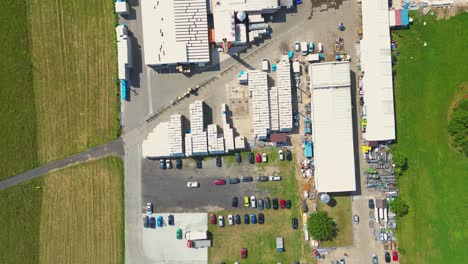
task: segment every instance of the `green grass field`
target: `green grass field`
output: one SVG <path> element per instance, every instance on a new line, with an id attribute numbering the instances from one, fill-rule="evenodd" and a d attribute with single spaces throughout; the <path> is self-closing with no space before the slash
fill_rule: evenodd
<path id="1" fill-rule="evenodd" d="M 110 157 L 64 169 L 5 190 L 0 191 L 0 234 L 0 263 L 124 263 L 123 214 L 123 165 L 121 159 Z"/>
<path id="2" fill-rule="evenodd" d="M 401 263 L 464 263 L 468 257 L 465 244 L 468 238 L 467 220 L 468 216 L 466 208 L 468 201 L 466 193 L 468 165 L 468 159 L 461 154 L 450 149 L 448 142 L 448 111 L 457 90 L 462 83 L 468 81 L 468 14 L 462 14 L 447 20 L 436 21 L 432 16 L 420 17 L 413 13 L 414 23 L 409 30 L 398 30 L 401 37 L 397 37 L 400 55 L 396 66 L 395 91 L 398 138 L 397 148 L 409 158 L 409 169 L 400 179 L 399 183 L 402 197 L 408 202 L 410 211 L 399 223 L 398 230 L 399 245 L 404 252 L 401 258 Z M 422 46 L 425 41 L 427 46 Z M 423 25 L 424 20 L 427 24 Z"/>
<path id="3" fill-rule="evenodd" d="M 321 243 L 321 247 L 340 247 L 351 246 L 353 242 L 352 218 L 351 201 L 350 196 L 331 196 L 337 203 L 332 207 L 324 204 L 318 201 L 318 210 L 327 212 L 329 217 L 333 218 L 336 222 L 337 228 L 337 233 L 336 238 L 331 241 L 326 241 Z"/>
<path id="4" fill-rule="evenodd" d="M 116 75 L 115 18 L 113 11 L 113 1 L 65 0 L 7 0 L 4 4 L 6 8 L 0 17 L 3 39 L 0 54 L 1 67 L 0 74 L 1 85 L 0 94 L 0 122 L 6 126 L 0 133 L 0 180 L 43 163 L 62 158 L 100 144 L 115 138 L 119 134 L 117 85 L 114 79 Z"/>

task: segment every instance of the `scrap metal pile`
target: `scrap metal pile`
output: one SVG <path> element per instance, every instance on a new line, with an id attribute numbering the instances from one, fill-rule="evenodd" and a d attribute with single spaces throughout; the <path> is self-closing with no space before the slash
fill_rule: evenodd
<path id="1" fill-rule="evenodd" d="M 390 192 L 397 191 L 396 180 L 394 173 L 394 166 L 391 157 L 391 151 L 387 145 L 380 145 L 375 147 L 367 146 L 363 146 L 364 157 L 368 163 L 367 176 L 367 188 L 376 188 L 384 192 Z"/>

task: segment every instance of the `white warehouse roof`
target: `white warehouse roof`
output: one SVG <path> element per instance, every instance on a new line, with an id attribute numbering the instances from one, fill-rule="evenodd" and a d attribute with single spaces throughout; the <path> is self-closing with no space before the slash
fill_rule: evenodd
<path id="1" fill-rule="evenodd" d="M 128 68 L 132 68 L 132 57 L 131 40 L 128 34 L 128 30 L 126 26 L 121 24 L 116 27 L 117 44 L 118 58 L 118 78 L 121 80 L 126 80 L 128 73 Z"/>
<path id="2" fill-rule="evenodd" d="M 356 185 L 352 119 L 350 70 L 348 62 L 335 62 L 331 63 L 317 63 L 310 66 L 310 73 L 312 100 L 312 111 L 311 116 L 312 120 L 314 143 L 315 179 L 316 188 L 319 192 L 324 193 L 356 191 Z"/>
<path id="3" fill-rule="evenodd" d="M 367 121 L 366 132 L 364 136 L 367 141 L 381 141 L 392 140 L 396 139 L 392 73 L 389 22 L 388 0 L 362 0 L 362 7 L 363 31 L 363 38 L 361 41 L 361 60 L 364 73 L 362 81 L 363 84 L 365 108 L 367 115 Z"/>
<path id="4" fill-rule="evenodd" d="M 208 37 L 207 4 L 206 0 L 141 0 L 145 65 L 154 65 L 184 63 L 204 63 L 209 62 L 210 55 L 209 48 Z"/>
<path id="5" fill-rule="evenodd" d="M 253 122 L 254 136 L 258 139 L 266 139 L 271 127 L 270 126 L 270 107 L 268 87 L 267 80 L 267 73 L 262 71 L 257 70 L 253 70 L 248 72 L 248 84 L 249 90 L 252 95 L 252 106 Z"/>

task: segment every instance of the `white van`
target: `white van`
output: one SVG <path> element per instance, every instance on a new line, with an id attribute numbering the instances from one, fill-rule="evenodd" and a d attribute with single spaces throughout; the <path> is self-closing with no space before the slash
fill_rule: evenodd
<path id="1" fill-rule="evenodd" d="M 269 61 L 265 58 L 263 59 L 262 60 L 262 71 L 268 72 L 269 70 Z"/>
<path id="2" fill-rule="evenodd" d="M 300 47 L 301 45 L 301 52 L 303 56 L 307 55 L 308 53 L 308 49 L 307 42 L 301 42 Z"/>
<path id="3" fill-rule="evenodd" d="M 323 46 L 321 42 L 320 41 L 317 45 L 317 52 L 319 53 L 323 53 Z"/>

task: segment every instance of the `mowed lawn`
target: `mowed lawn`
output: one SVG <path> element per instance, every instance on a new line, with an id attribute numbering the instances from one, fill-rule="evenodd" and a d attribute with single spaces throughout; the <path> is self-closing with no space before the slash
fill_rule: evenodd
<path id="1" fill-rule="evenodd" d="M 401 263 L 465 263 L 468 258 L 466 247 L 468 239 L 467 212 L 468 197 L 466 193 L 468 166 L 468 159 L 462 155 L 451 150 L 448 143 L 448 111 L 455 94 L 460 85 L 468 80 L 468 14 L 464 13 L 448 20 L 435 20 L 432 16 L 420 17 L 413 13 L 414 21 L 409 30 L 398 30 L 401 37 L 397 37 L 400 55 L 396 66 L 395 91 L 398 138 L 397 147 L 409 158 L 409 170 L 399 180 L 401 195 L 409 204 L 409 214 L 399 222 L 398 231 L 399 245 L 404 252 L 401 257 Z M 425 41 L 427 46 L 422 46 Z M 424 27 L 423 22 L 428 23 Z"/>
<path id="2" fill-rule="evenodd" d="M 6 126 L 0 133 L 0 178 L 5 178 L 35 166 L 73 154 L 114 139 L 119 134 L 118 109 L 118 90 L 115 79 L 116 74 L 115 17 L 113 10 L 113 1 L 67 0 L 7 0 L 6 7 L 1 16 L 2 31 L 7 33 L 0 57 L 2 65 L 0 72 L 2 87 L 0 94 L 0 122 Z"/>
<path id="3" fill-rule="evenodd" d="M 61 170 L 0 192 L 0 204 L 2 209 L 0 213 L 0 232 L 0 258 L 3 263 L 123 263 L 124 259 L 123 204 L 123 165 L 121 159 L 110 157 Z"/>
<path id="4" fill-rule="evenodd" d="M 279 162 L 275 148 L 267 152 L 269 160 L 267 164 L 260 164 L 260 170 L 268 170 L 267 175 L 281 175 L 283 178 L 281 182 L 276 182 L 256 183 L 259 188 L 267 194 L 260 197 L 257 196 L 257 200 L 268 196 L 270 200 L 275 197 L 279 199 L 290 199 L 292 202 L 292 209 L 264 209 L 265 221 L 264 225 L 254 224 L 245 225 L 243 221 L 243 217 L 245 213 L 251 214 L 255 213 L 258 221 L 259 209 L 244 208 L 243 197 L 238 197 L 239 201 L 239 209 L 215 212 L 217 216 L 224 215 L 226 227 L 221 228 L 217 225 L 213 225 L 209 224 L 209 230 L 213 236 L 213 247 L 209 249 L 209 263 L 220 263 L 223 261 L 227 263 L 233 263 L 238 260 L 241 263 L 250 263 L 254 264 L 263 263 L 291 263 L 304 259 L 308 263 L 312 263 L 312 253 L 308 245 L 305 245 L 302 230 L 302 218 L 299 212 L 300 206 L 297 194 L 298 190 L 292 162 L 285 161 Z M 239 225 L 229 226 L 227 222 L 227 214 L 239 214 L 243 223 Z M 276 237 L 283 237 L 285 252 L 281 253 L 276 252 Z M 293 230 L 291 226 L 291 220 L 294 216 L 299 219 L 299 229 Z M 248 249 L 248 259 L 241 259 L 240 250 L 244 247 Z M 248 162 L 248 155 L 243 159 L 243 163 Z"/>

